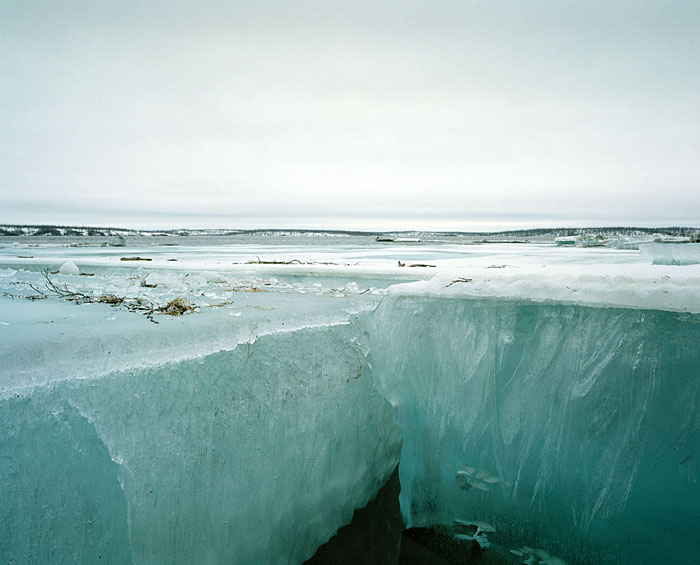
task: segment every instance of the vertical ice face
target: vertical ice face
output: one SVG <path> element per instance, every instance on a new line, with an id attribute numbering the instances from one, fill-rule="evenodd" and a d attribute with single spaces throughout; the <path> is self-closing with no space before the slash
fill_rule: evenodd
<path id="1" fill-rule="evenodd" d="M 306 559 L 376 493 L 398 463 L 400 437 L 391 406 L 376 392 L 365 357 L 366 341 L 358 327 L 350 324 L 265 336 L 250 344 L 200 358 L 113 373 L 96 379 L 69 380 L 40 387 L 26 396 L 0 400 L 0 528 L 1 562 L 66 561 L 128 563 L 294 563 Z"/>
<path id="2" fill-rule="evenodd" d="M 0 401 L 0 543 L 0 563 L 49 563 L 66 562 L 89 563 L 129 563 L 133 557 L 129 540 L 127 501 L 119 483 L 119 466 L 111 459 L 109 451 L 98 435 L 93 425 L 65 400 L 50 394 L 39 393 L 30 397 L 14 397 Z"/>
<path id="3" fill-rule="evenodd" d="M 395 407 L 404 442 L 400 466 L 402 514 L 409 526 L 450 525 L 454 520 L 490 522 L 498 531 L 488 539 L 515 545 L 542 546 L 546 539 L 552 554 L 568 557 L 572 562 L 656 563 L 660 558 L 669 563 L 696 563 L 700 557 L 697 524 L 700 520 L 700 488 L 695 461 L 700 451 L 700 316 L 655 311 L 538 304 L 512 301 L 387 296 L 375 313 L 371 328 L 371 361 L 379 389 Z"/>
<path id="4" fill-rule="evenodd" d="M 639 246 L 642 256 L 656 265 L 693 265 L 700 264 L 700 243 L 685 243 L 681 244 L 665 243 L 648 243 Z"/>

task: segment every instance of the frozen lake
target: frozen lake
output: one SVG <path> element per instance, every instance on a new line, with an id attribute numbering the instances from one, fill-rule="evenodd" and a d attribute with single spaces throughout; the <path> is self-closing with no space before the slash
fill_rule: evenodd
<path id="1" fill-rule="evenodd" d="M 92 561 L 167 563 L 283 563 L 304 561 L 373 497 L 399 463 L 401 516 L 408 527 L 446 527 L 467 552 L 476 543 L 508 563 L 637 563 L 697 563 L 700 545 L 695 534 L 700 496 L 696 458 L 700 445 L 700 266 L 656 265 L 641 251 L 593 247 L 558 247 L 551 243 L 474 243 L 461 238 L 381 243 L 368 236 L 127 237 L 125 247 L 102 247 L 104 238 L 0 238 L 0 528 L 1 562 Z"/>

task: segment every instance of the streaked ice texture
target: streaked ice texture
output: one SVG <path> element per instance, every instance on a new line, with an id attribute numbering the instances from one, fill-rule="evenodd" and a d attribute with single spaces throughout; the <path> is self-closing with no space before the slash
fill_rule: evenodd
<path id="1" fill-rule="evenodd" d="M 371 323 L 371 362 L 381 393 L 395 406 L 404 441 L 400 463 L 401 509 L 408 526 L 449 525 L 456 520 L 484 520 L 497 529 L 488 539 L 519 546 L 546 547 L 550 553 L 573 563 L 700 563 L 698 528 L 700 492 L 696 461 L 700 448 L 700 316 L 655 310 L 590 307 L 497 299 L 441 298 L 411 294 L 390 294 L 378 308 Z"/>
<path id="2" fill-rule="evenodd" d="M 0 508 L 2 562 L 48 562 L 52 561 L 182 563 L 297 563 L 307 558 L 376 493 L 397 464 L 400 439 L 391 408 L 376 392 L 363 354 L 367 347 L 356 327 L 348 324 L 259 337 L 252 352 L 248 345 L 194 359 L 140 369 L 114 372 L 94 379 L 65 381 L 0 400 L 0 424 L 3 429 L 0 474 L 3 503 Z"/>

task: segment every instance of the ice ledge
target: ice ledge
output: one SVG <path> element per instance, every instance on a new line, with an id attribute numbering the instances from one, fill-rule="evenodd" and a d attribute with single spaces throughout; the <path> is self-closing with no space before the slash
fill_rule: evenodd
<path id="1" fill-rule="evenodd" d="M 516 267 L 505 265 L 493 265 L 488 267 L 479 267 L 439 272 L 430 280 L 399 284 L 390 287 L 389 293 L 395 295 L 455 297 L 502 298 L 553 302 L 601 307 L 618 307 L 650 309 L 694 313 L 700 313 L 700 265 L 685 266 L 635 265 L 597 265 L 593 271 L 589 265 L 566 265 L 531 267 Z"/>
<path id="2" fill-rule="evenodd" d="M 248 352 L 254 347 L 257 340 L 265 336 L 288 334 L 300 331 L 349 325 L 351 321 L 347 318 L 291 324 L 283 328 L 266 328 L 257 330 L 254 334 L 244 331 L 239 335 L 232 336 L 227 342 L 217 339 L 201 343 L 187 350 L 180 342 L 169 348 L 167 343 L 158 343 L 160 349 L 147 341 L 143 352 L 133 358 L 119 351 L 120 347 L 133 350 L 139 340 L 145 340 L 143 335 L 132 341 L 124 340 L 115 344 L 115 355 L 108 362 L 96 352 L 104 350 L 105 344 L 98 339 L 94 344 L 86 343 L 81 345 L 84 351 L 93 344 L 93 354 L 85 356 L 79 370 L 75 370 L 65 359 L 51 367 L 52 371 L 47 371 L 47 365 L 40 351 L 42 347 L 49 348 L 50 354 L 62 355 L 60 345 L 41 343 L 36 350 L 27 349 L 38 358 L 39 362 L 26 368 L 9 369 L 5 372 L 0 390 L 0 401 L 11 397 L 30 396 L 37 389 L 67 381 L 83 381 L 98 380 L 111 375 L 116 371 L 126 372 L 169 365 L 173 366 L 186 361 L 200 359 L 219 352 L 232 351 L 239 347 L 248 345 Z M 69 351 L 66 355 L 70 358 L 74 354 Z M 18 365 L 10 358 L 9 364 Z M 4 357 L 0 351 L 0 361 Z"/>

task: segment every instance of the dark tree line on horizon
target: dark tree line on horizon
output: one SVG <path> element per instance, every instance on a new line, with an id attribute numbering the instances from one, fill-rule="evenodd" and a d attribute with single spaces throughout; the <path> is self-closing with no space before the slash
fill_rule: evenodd
<path id="1" fill-rule="evenodd" d="M 616 226 L 611 227 L 553 228 L 536 228 L 487 232 L 461 231 L 397 230 L 381 231 L 301 229 L 170 229 L 148 230 L 110 227 L 27 224 L 0 224 L 0 236 L 94 236 L 107 237 L 115 235 L 136 236 L 144 234 L 149 235 L 180 236 L 199 235 L 222 236 L 248 235 L 315 234 L 329 234 L 353 236 L 379 236 L 432 235 L 448 237 L 561 237 L 588 234 L 607 236 L 639 236 L 655 234 L 690 236 L 698 232 L 698 228 L 683 226 L 656 227 Z"/>

